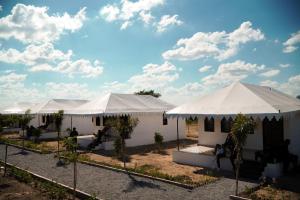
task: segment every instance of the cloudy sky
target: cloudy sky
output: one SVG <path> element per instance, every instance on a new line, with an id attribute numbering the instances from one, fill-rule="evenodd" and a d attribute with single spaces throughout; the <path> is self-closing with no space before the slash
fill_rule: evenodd
<path id="1" fill-rule="evenodd" d="M 50 98 L 77 98 L 89 99 L 108 92 L 130 93 L 144 89 L 153 89 L 161 93 L 163 99 L 175 104 L 180 104 L 196 96 L 202 95 L 239 80 L 250 83 L 270 86 L 294 96 L 300 94 L 300 9 L 300 2 L 296 0 L 253 0 L 249 1 L 199 0 L 126 0 L 100 1 L 96 0 L 56 1 L 6 1 L 0 0 L 0 108 L 18 101 L 31 101 L 36 102 Z"/>

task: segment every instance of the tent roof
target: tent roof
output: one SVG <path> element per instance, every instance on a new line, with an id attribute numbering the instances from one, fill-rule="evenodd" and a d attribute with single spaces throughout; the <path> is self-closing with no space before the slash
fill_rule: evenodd
<path id="1" fill-rule="evenodd" d="M 106 115 L 131 114 L 136 113 L 162 113 L 171 109 L 175 107 L 174 106 L 150 95 L 146 95 L 124 94 L 110 93 L 104 96 L 101 96 L 92 100 L 87 103 L 80 106 L 66 113 L 66 114 L 85 115 L 103 114 Z"/>
<path id="2" fill-rule="evenodd" d="M 64 112 L 68 112 L 68 111 L 78 107 L 83 104 L 89 102 L 86 100 L 79 100 L 61 99 L 51 99 L 51 100 L 38 104 L 30 108 L 32 113 L 50 114 L 53 113 L 57 112 L 60 110 L 64 110 Z"/>
<path id="3" fill-rule="evenodd" d="M 290 112 L 300 110 L 300 100 L 296 99 L 269 87 L 253 85 L 244 83 L 236 82 L 222 89 L 216 91 L 212 93 L 196 99 L 190 102 L 177 107 L 166 113 L 172 116 L 184 115 L 188 116 L 189 115 L 235 115 L 239 113 L 249 115 L 276 114 Z"/>

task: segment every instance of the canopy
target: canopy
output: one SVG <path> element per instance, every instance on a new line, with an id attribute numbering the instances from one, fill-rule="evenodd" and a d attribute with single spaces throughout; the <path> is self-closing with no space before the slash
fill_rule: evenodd
<path id="1" fill-rule="evenodd" d="M 204 116 L 233 116 L 239 113 L 247 115 L 252 115 L 277 116 L 286 113 L 300 110 L 300 100 L 287 95 L 272 88 L 268 87 L 236 82 L 222 89 L 218 90 L 213 93 L 207 95 L 196 99 L 195 100 L 175 108 L 167 112 L 167 115 L 172 116 Z"/>
<path id="2" fill-rule="evenodd" d="M 61 99 L 53 99 L 36 105 L 30 108 L 31 109 L 31 113 L 36 114 L 36 113 L 43 114 L 51 114 L 59 111 L 60 110 L 64 110 L 64 112 L 67 112 L 78 107 L 83 104 L 89 102 L 86 100 L 79 100 Z"/>
<path id="3" fill-rule="evenodd" d="M 35 105 L 34 103 L 24 102 L 18 102 L 20 103 L 16 103 L 12 106 L 5 108 L 2 112 L 1 110 L 1 114 L 25 114 L 25 112 L 33 106 Z"/>
<path id="4" fill-rule="evenodd" d="M 101 97 L 101 96 L 92 100 L 87 103 L 80 106 L 79 107 L 69 111 L 65 114 L 80 115 L 94 115 L 98 114 L 107 115 L 122 115 L 138 113 L 163 113 L 175 107 L 174 106 L 150 95 L 146 95 L 124 94 L 110 93 Z"/>

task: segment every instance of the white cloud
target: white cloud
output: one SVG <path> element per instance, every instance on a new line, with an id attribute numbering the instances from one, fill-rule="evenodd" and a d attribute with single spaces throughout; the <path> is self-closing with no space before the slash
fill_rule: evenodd
<path id="1" fill-rule="evenodd" d="M 178 40 L 176 44 L 176 48 L 165 52 L 162 55 L 164 59 L 192 60 L 194 60 L 206 57 L 212 57 L 219 60 L 224 60 L 233 56 L 236 55 L 239 49 L 240 45 L 252 41 L 259 41 L 264 39 L 264 35 L 260 29 L 253 29 L 251 22 L 247 21 L 242 23 L 239 28 L 229 33 L 224 32 L 226 31 L 218 32 L 210 32 L 206 33 L 202 32 L 195 33 L 191 38 L 183 38 Z"/>
<path id="2" fill-rule="evenodd" d="M 291 66 L 291 65 L 287 63 L 288 64 L 280 64 L 278 65 L 282 68 L 287 68 Z"/>
<path id="3" fill-rule="evenodd" d="M 273 69 L 269 70 L 260 74 L 260 76 L 268 77 L 272 77 L 277 75 L 281 72 L 280 71 L 279 69 Z"/>
<path id="4" fill-rule="evenodd" d="M 280 83 L 276 81 L 266 80 L 261 82 L 260 84 L 262 85 L 271 87 L 281 91 L 295 97 L 298 95 L 300 95 L 300 74 L 292 76 L 285 82 L 281 83 Z"/>
<path id="5" fill-rule="evenodd" d="M 17 74 L 13 72 L 12 73 L 4 74 L 5 75 L 0 75 L 0 107 L 2 107 L 12 102 L 20 101 L 20 98 L 22 101 L 31 100 L 36 100 L 36 98 L 40 98 L 41 96 L 38 90 L 34 88 L 27 88 L 24 83 L 25 79 L 26 81 L 27 75 L 25 74 Z"/>
<path id="6" fill-rule="evenodd" d="M 124 30 L 128 28 L 128 27 L 132 25 L 132 23 L 130 21 L 126 21 L 121 25 L 120 30 Z"/>
<path id="7" fill-rule="evenodd" d="M 168 15 L 164 15 L 164 17 L 163 15 L 157 25 L 157 32 L 161 33 L 162 32 L 166 31 L 167 28 L 173 25 L 173 26 L 175 25 L 179 26 L 183 24 L 183 22 L 182 21 L 178 19 L 178 15 L 174 15 L 172 16 Z"/>
<path id="8" fill-rule="evenodd" d="M 265 67 L 264 65 L 260 65 L 248 63 L 244 62 L 246 61 L 237 60 L 237 61 L 230 63 L 228 63 L 220 64 L 216 73 L 207 76 L 202 79 L 202 82 L 204 85 L 216 87 L 226 85 L 231 83 L 237 81 L 247 78 L 248 76 L 264 69 Z"/>
<path id="9" fill-rule="evenodd" d="M 102 16 L 105 20 L 109 22 L 116 21 L 120 21 L 122 25 L 120 29 L 122 30 L 127 28 L 129 24 L 131 24 L 134 19 L 139 19 L 145 23 L 145 24 L 149 24 L 153 17 L 151 14 L 151 10 L 156 7 L 164 4 L 164 0 L 140 0 L 136 1 L 122 0 L 118 5 L 116 4 L 109 4 L 101 8 L 99 12 L 100 16 Z"/>
<path id="10" fill-rule="evenodd" d="M 11 48 L 7 50 L 4 50 L 4 49 L 0 51 L 0 61 L 8 63 L 17 63 L 24 64 L 29 66 L 41 63 L 47 62 L 54 63 L 58 61 L 69 60 L 73 53 L 70 49 L 67 53 L 63 52 L 54 48 L 53 44 L 49 43 L 45 43 L 40 45 L 31 44 L 27 46 L 23 52 Z"/>
<path id="11" fill-rule="evenodd" d="M 118 19 L 118 14 L 119 16 L 120 11 L 118 7 L 113 5 L 106 5 L 108 6 L 104 6 L 99 12 L 100 15 L 104 17 L 106 21 L 110 22 L 114 21 Z"/>
<path id="12" fill-rule="evenodd" d="M 61 35 L 68 31 L 74 32 L 82 27 L 83 23 L 86 19 L 86 9 L 85 7 L 81 9 L 73 16 L 70 16 L 67 12 L 62 15 L 57 14 L 53 15 L 48 15 L 48 7 L 38 7 L 30 5 L 16 4 L 12 9 L 10 14 L 5 17 L 0 18 L 0 38 L 7 39 L 13 38 L 20 41 L 24 43 L 38 43 L 51 42 L 59 39 Z"/>
<path id="13" fill-rule="evenodd" d="M 176 72 L 178 71 L 175 65 L 174 65 L 169 62 L 165 62 L 161 65 L 155 64 L 148 64 L 143 67 L 143 73 L 132 76 L 128 81 L 128 82 L 134 90 L 145 89 L 160 88 L 164 87 L 169 83 L 174 81 L 179 78 L 179 74 Z"/>
<path id="14" fill-rule="evenodd" d="M 141 19 L 146 25 L 150 24 L 150 23 L 154 18 L 151 14 L 150 12 L 142 11 L 139 13 Z"/>
<path id="15" fill-rule="evenodd" d="M 59 83 L 49 82 L 45 84 L 45 92 L 47 92 L 43 95 L 47 98 L 58 98 L 77 99 L 89 99 L 96 95 L 95 92 L 90 91 L 87 84 L 71 83 Z"/>
<path id="16" fill-rule="evenodd" d="M 29 71 L 34 72 L 43 71 L 47 71 L 63 73 L 73 76 L 74 74 L 78 74 L 84 77 L 95 77 L 100 75 L 103 71 L 103 67 L 100 62 L 96 60 L 92 63 L 91 61 L 84 59 L 72 60 L 73 52 L 70 50 L 65 53 L 61 51 L 54 48 L 53 44 L 49 43 L 45 43 L 40 45 L 32 44 L 28 45 L 23 52 L 21 52 L 15 49 L 1 50 L 0 53 L 0 62 L 13 63 L 13 64 L 18 63 L 23 64 L 29 67 Z"/>
<path id="17" fill-rule="evenodd" d="M 290 38 L 286 41 L 283 43 L 284 47 L 283 52 L 286 53 L 290 53 L 295 51 L 299 48 L 295 45 L 298 45 L 300 42 L 300 29 L 298 32 L 291 34 Z"/>
<path id="18" fill-rule="evenodd" d="M 213 66 L 206 65 L 204 66 L 199 68 L 198 71 L 201 73 L 209 71 L 212 67 Z"/>

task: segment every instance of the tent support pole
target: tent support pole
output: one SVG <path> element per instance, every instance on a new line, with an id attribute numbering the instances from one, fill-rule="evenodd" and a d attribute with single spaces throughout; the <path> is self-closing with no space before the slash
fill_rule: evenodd
<path id="1" fill-rule="evenodd" d="M 178 122 L 178 116 L 177 118 L 177 149 L 179 152 L 179 135 Z"/>

